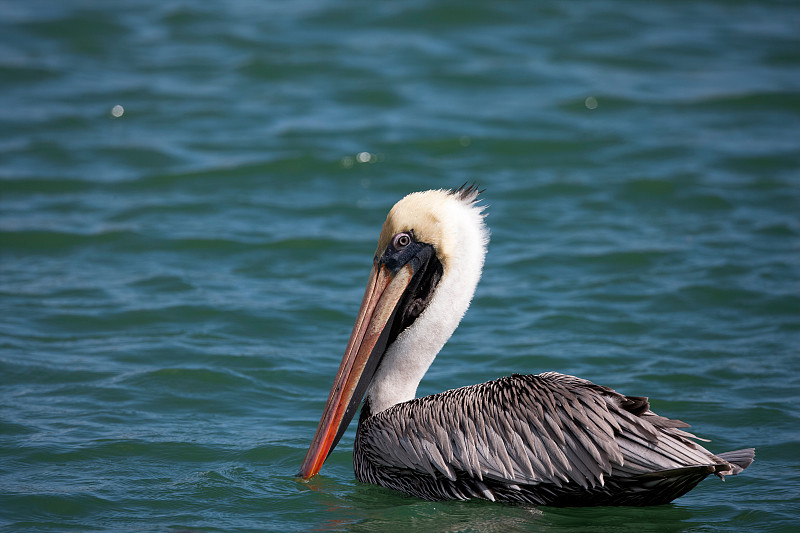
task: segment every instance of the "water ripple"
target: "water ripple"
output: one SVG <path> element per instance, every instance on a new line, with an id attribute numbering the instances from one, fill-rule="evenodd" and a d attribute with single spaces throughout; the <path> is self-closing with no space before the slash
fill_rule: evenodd
<path id="1" fill-rule="evenodd" d="M 418 530 L 571 530 L 587 525 L 608 530 L 792 529 L 797 522 L 800 302 L 800 186 L 797 6 L 784 2 L 619 3 L 411 2 L 365 5 L 327 1 L 278 3 L 234 0 L 210 6 L 176 2 L 32 2 L 5 3 L 0 28 L 0 450 L 0 523 L 13 530 L 382 530 L 413 519 Z M 294 479 L 352 327 L 386 210 L 404 193 L 474 180 L 484 188 L 492 239 L 483 278 L 470 311 L 419 387 L 421 395 L 518 372 L 563 371 L 649 398 L 658 412 L 688 421 L 717 450 L 756 445 L 757 462 L 725 485 L 708 481 L 673 505 L 650 509 L 527 509 L 468 502 L 420 502 L 353 481 L 350 429 L 312 483 Z"/>

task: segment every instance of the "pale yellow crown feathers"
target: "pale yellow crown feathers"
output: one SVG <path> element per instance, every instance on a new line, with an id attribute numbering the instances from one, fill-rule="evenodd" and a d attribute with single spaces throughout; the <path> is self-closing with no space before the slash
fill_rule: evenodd
<path id="1" fill-rule="evenodd" d="M 454 255 L 461 239 L 465 237 L 462 226 L 465 222 L 479 233 L 482 247 L 488 242 L 488 232 L 483 223 L 483 205 L 476 205 L 478 193 L 477 187 L 471 186 L 466 188 L 462 187 L 456 190 L 440 189 L 411 193 L 396 203 L 389 212 L 381 232 L 375 257 L 380 257 L 394 236 L 400 232 L 412 232 L 416 240 L 433 246 L 444 268 L 447 268 L 449 259 Z"/>

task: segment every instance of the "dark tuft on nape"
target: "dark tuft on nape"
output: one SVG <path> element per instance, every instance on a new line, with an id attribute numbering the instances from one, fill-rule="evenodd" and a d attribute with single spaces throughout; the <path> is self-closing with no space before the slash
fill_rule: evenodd
<path id="1" fill-rule="evenodd" d="M 473 202 L 477 201 L 477 197 L 485 191 L 485 189 L 480 189 L 477 183 L 473 182 L 470 184 L 466 182 L 456 189 L 450 191 L 451 194 L 464 201 L 469 201 Z"/>

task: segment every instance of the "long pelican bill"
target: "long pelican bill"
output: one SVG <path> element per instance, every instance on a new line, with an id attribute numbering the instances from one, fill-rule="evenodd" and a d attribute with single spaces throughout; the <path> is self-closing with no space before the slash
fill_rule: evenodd
<path id="1" fill-rule="evenodd" d="M 394 273 L 377 260 L 373 266 L 358 314 L 349 341 L 332 387 L 317 430 L 299 472 L 300 478 L 309 479 L 318 473 L 327 457 L 339 441 L 353 417 L 364 395 L 386 346 L 390 330 L 400 301 L 414 274 L 411 264 L 406 264 Z"/>

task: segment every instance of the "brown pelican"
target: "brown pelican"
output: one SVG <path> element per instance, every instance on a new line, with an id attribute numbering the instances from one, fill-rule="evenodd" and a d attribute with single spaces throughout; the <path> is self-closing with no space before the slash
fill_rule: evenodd
<path id="1" fill-rule="evenodd" d="M 535 375 L 517 375 L 414 399 L 419 382 L 466 312 L 481 274 L 488 238 L 475 185 L 454 190 L 434 190 L 409 194 L 391 209 L 383 226 L 368 283 L 356 321 L 317 430 L 298 475 L 307 480 L 316 474 L 343 434 L 364 397 L 354 445 L 354 468 L 357 479 L 429 500 L 482 498 L 487 500 L 563 506 L 663 504 L 683 495 L 712 472 L 720 477 L 737 474 L 753 462 L 753 448 L 713 454 L 693 441 L 698 438 L 682 429 L 689 425 L 652 413 L 647 398 L 627 396 L 584 379 L 552 372 Z"/>

